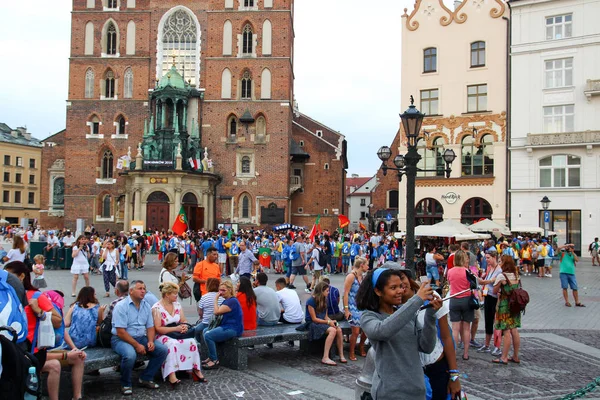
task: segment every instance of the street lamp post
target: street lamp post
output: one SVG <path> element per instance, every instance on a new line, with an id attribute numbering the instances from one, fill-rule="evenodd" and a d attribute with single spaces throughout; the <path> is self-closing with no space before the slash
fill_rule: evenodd
<path id="1" fill-rule="evenodd" d="M 551 202 L 549 198 L 546 196 L 544 196 L 541 201 L 542 207 L 544 211 L 544 237 L 548 238 L 547 237 L 547 233 L 549 228 L 548 226 L 549 222 L 546 217 L 546 213 L 549 207 L 550 202 Z"/>
<path id="2" fill-rule="evenodd" d="M 394 158 L 393 163 L 396 167 L 388 167 L 386 163 L 391 158 L 392 150 L 387 146 L 383 146 L 378 150 L 377 154 L 382 162 L 382 170 L 385 177 L 387 170 L 397 171 L 398 180 L 401 181 L 404 174 L 407 178 L 406 211 L 406 243 L 405 256 L 406 268 L 416 271 L 416 267 L 414 261 L 415 239 L 415 196 L 416 178 L 417 172 L 437 172 L 437 169 L 433 170 L 421 169 L 417 167 L 421 157 L 417 150 L 417 140 L 425 114 L 421 113 L 414 105 L 414 99 L 411 95 L 409 108 L 400 116 L 407 140 L 407 151 L 406 155 L 399 154 Z M 450 149 L 445 149 L 443 156 L 446 166 L 445 170 L 446 178 L 450 177 L 451 170 L 450 166 L 457 156 L 454 151 Z"/>

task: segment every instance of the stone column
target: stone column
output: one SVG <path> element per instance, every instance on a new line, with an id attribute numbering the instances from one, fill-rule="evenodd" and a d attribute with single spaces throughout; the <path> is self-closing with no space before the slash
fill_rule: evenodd
<path id="1" fill-rule="evenodd" d="M 135 198 L 134 203 L 135 201 L 134 210 L 134 220 L 138 221 L 142 219 L 141 214 L 141 194 L 142 192 L 141 188 L 135 188 L 134 191 Z"/>
<path id="2" fill-rule="evenodd" d="M 214 191 L 211 189 L 209 189 L 208 194 L 208 214 L 207 218 L 208 224 L 208 229 L 214 229 L 215 227 L 214 210 Z"/>
<path id="3" fill-rule="evenodd" d="M 202 190 L 202 204 L 204 211 L 204 221 L 203 223 L 205 228 L 209 226 L 208 221 L 208 191 L 206 190 Z"/>
<path id="4" fill-rule="evenodd" d="M 124 229 L 126 232 L 129 228 L 129 225 L 131 221 L 131 193 L 130 191 L 126 191 L 125 196 L 125 203 L 124 208 L 125 206 L 124 215 Z"/>

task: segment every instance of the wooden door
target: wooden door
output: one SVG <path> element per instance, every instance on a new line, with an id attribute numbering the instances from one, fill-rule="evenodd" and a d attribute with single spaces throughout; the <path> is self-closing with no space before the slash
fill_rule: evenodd
<path id="1" fill-rule="evenodd" d="M 161 231 L 170 229 L 169 212 L 169 203 L 147 203 L 147 209 L 146 220 L 147 228 L 154 229 Z"/>

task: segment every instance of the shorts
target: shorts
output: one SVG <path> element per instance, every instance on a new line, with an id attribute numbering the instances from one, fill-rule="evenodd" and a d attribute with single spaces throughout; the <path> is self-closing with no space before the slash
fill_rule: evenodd
<path id="1" fill-rule="evenodd" d="M 350 262 L 350 256 L 348 256 L 344 255 L 343 257 L 342 255 L 342 262 L 343 266 L 349 266 Z"/>
<path id="2" fill-rule="evenodd" d="M 299 265 L 297 266 L 292 266 L 292 274 L 295 275 L 299 275 L 301 276 L 306 275 L 306 270 L 305 265 Z"/>
<path id="3" fill-rule="evenodd" d="M 481 314 L 480 309 L 476 309 L 478 310 L 474 310 L 474 318 L 475 320 L 479 320 L 481 316 Z"/>
<path id="4" fill-rule="evenodd" d="M 553 258 L 547 258 L 545 259 L 544 260 L 544 266 L 548 268 L 551 267 L 552 259 Z"/>
<path id="5" fill-rule="evenodd" d="M 471 309 L 469 305 L 470 296 L 459 298 L 451 298 L 449 306 L 450 310 L 450 322 L 473 322 L 475 318 L 475 310 Z"/>
<path id="6" fill-rule="evenodd" d="M 75 275 L 81 274 L 85 274 L 89 273 L 89 266 L 83 265 L 72 265 L 70 270 L 71 274 L 77 274 Z"/>
<path id="7" fill-rule="evenodd" d="M 523 259 L 522 262 L 523 265 L 532 265 L 532 260 L 528 259 Z"/>
<path id="8" fill-rule="evenodd" d="M 285 270 L 286 270 L 285 275 L 288 279 L 291 276 L 292 272 L 292 267 L 290 263 L 286 262 L 284 265 Z"/>
<path id="9" fill-rule="evenodd" d="M 131 253 L 131 259 L 130 257 L 131 262 L 134 262 L 132 263 L 137 264 L 137 259 L 138 261 L 137 254 L 138 253 Z"/>
<path id="10" fill-rule="evenodd" d="M 185 258 L 185 253 L 178 253 L 178 261 L 179 263 L 183 263 Z"/>
<path id="11" fill-rule="evenodd" d="M 281 253 L 277 252 L 273 252 L 272 255 L 273 255 L 273 259 L 276 261 L 280 261 L 281 259 Z"/>
<path id="12" fill-rule="evenodd" d="M 537 259 L 535 263 L 535 266 L 539 268 L 544 266 L 545 259 L 543 258 L 539 258 L 541 259 Z"/>
<path id="13" fill-rule="evenodd" d="M 439 276 L 439 271 L 437 265 L 435 266 L 427 266 L 426 269 L 427 276 L 430 280 L 437 281 L 441 278 Z"/>
<path id="14" fill-rule="evenodd" d="M 322 270 L 316 270 L 316 268 L 313 272 L 313 278 L 317 280 L 318 281 L 319 281 L 322 273 Z"/>
<path id="15" fill-rule="evenodd" d="M 559 274 L 560 278 L 561 286 L 562 289 L 566 289 L 571 288 L 571 290 L 577 291 L 578 289 L 576 278 L 574 274 L 561 273 Z"/>
<path id="16" fill-rule="evenodd" d="M 597 257 L 598 255 L 598 250 L 595 249 L 591 251 L 591 256 L 593 257 Z"/>
<path id="17" fill-rule="evenodd" d="M 225 253 L 218 253 L 218 262 L 219 264 L 223 264 L 226 263 L 227 258 L 227 254 Z"/>

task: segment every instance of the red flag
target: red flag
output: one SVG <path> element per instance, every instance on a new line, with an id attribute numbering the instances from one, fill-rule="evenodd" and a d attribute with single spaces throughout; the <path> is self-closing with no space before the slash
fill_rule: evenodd
<path id="1" fill-rule="evenodd" d="M 172 231 L 176 234 L 178 235 L 182 235 L 187 229 L 188 225 L 187 220 L 183 206 L 181 206 L 181 208 L 177 217 L 172 227 Z"/>
<path id="2" fill-rule="evenodd" d="M 317 217 L 315 222 L 309 234 L 309 238 L 312 243 L 314 241 L 314 237 L 320 232 L 323 230 L 321 230 L 320 221 L 320 213 Z"/>
<path id="3" fill-rule="evenodd" d="M 365 231 L 367 231 L 367 229 L 365 225 L 361 222 L 359 222 L 359 229 Z"/>
<path id="4" fill-rule="evenodd" d="M 338 215 L 339 224 L 340 228 L 344 228 L 350 224 L 350 222 L 347 216 L 343 215 L 339 214 L 341 215 Z"/>

